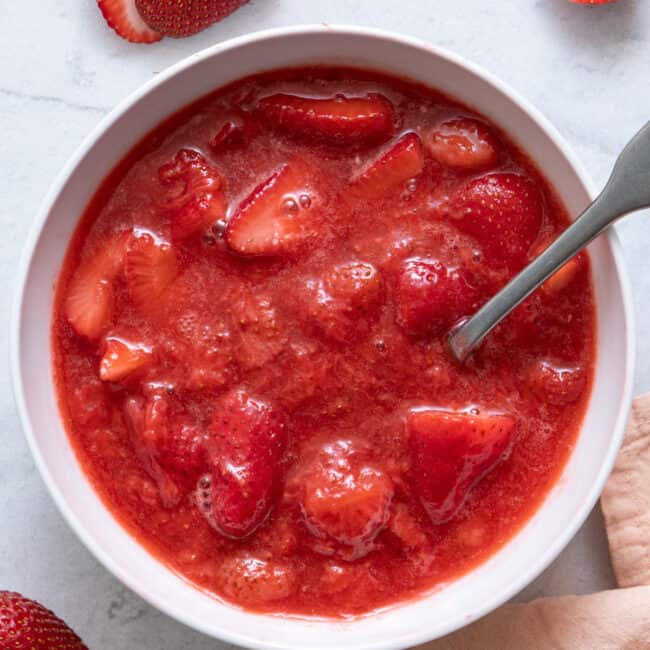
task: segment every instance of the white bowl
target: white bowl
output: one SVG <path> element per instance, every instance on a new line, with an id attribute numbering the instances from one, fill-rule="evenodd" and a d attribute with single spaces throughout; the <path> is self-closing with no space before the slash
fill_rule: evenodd
<path id="1" fill-rule="evenodd" d="M 630 404 L 634 346 L 630 295 L 615 234 L 604 235 L 591 246 L 598 324 L 597 364 L 591 401 L 574 451 L 560 480 L 529 523 L 488 561 L 460 579 L 408 603 L 350 621 L 313 620 L 257 615 L 228 606 L 190 586 L 147 553 L 113 518 L 89 484 L 74 455 L 60 419 L 52 377 L 50 333 L 54 283 L 76 223 L 100 182 L 131 146 L 168 115 L 212 90 L 246 75 L 278 67 L 320 63 L 355 65 L 409 77 L 460 99 L 506 130 L 533 158 L 552 183 L 572 215 L 577 215 L 594 194 L 582 168 L 548 121 L 503 83 L 454 55 L 422 42 L 385 32 L 353 27 L 308 26 L 272 30 L 234 39 L 191 56 L 155 78 L 117 107 L 89 136 L 55 181 L 34 224 L 22 262 L 12 326 L 13 383 L 22 423 L 38 467 L 61 512 L 94 555 L 118 578 L 151 604 L 195 629 L 233 643 L 257 648 L 357 650 L 403 648 L 442 636 L 471 622 L 508 600 L 538 575 L 563 549 L 594 506 L 616 457 Z"/>

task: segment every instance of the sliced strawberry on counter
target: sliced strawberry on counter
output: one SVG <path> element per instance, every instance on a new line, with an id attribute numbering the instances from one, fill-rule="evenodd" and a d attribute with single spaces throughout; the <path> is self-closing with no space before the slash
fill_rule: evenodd
<path id="1" fill-rule="evenodd" d="M 223 19 L 245 4 L 249 0 L 168 0 L 164 2 L 160 0 L 135 0 L 135 6 L 145 23 L 162 35 L 175 38 L 180 38 L 190 36 L 205 29 L 214 23 Z"/>
<path id="2" fill-rule="evenodd" d="M 593 5 L 597 5 L 608 4 L 618 1 L 616 0 L 568 0 L 571 2 L 578 4 Z"/>
<path id="3" fill-rule="evenodd" d="M 26 598 L 19 593 L 7 591 L 0 591 L 0 642 L 5 650 L 89 650 L 75 632 L 50 610 L 35 601 Z"/>
<path id="4" fill-rule="evenodd" d="M 171 211 L 171 236 L 173 241 L 180 241 L 196 234 L 203 232 L 218 221 L 225 218 L 227 210 L 222 174 L 198 152 L 191 149 L 181 149 L 172 161 L 162 166 L 158 171 L 161 182 L 169 187 L 174 194 L 168 205 Z"/>
<path id="5" fill-rule="evenodd" d="M 65 314 L 68 320 L 77 333 L 91 339 L 96 339 L 101 335 L 111 318 L 113 307 L 113 281 L 123 268 L 126 236 L 121 233 L 108 239 L 94 256 L 80 266 L 70 284 L 65 304 Z"/>
<path id="6" fill-rule="evenodd" d="M 162 40 L 162 35 L 158 32 L 148 26 L 141 16 L 137 9 L 135 0 L 98 0 L 98 5 L 107 23 L 118 35 L 127 40 L 134 43 L 141 43 L 146 44 L 156 42 Z"/>
<path id="7" fill-rule="evenodd" d="M 562 406 L 577 401 L 582 394 L 586 385 L 587 379 L 583 368 L 579 366 L 567 366 L 563 364 L 553 362 L 547 359 L 543 359 L 533 362 L 525 374 L 526 382 L 530 389 L 539 400 L 545 403 L 549 403 L 555 406 Z"/>
<path id="8" fill-rule="evenodd" d="M 298 474 L 298 480 L 302 487 L 301 509 L 308 529 L 317 537 L 326 540 L 331 539 L 349 548 L 343 551 L 344 559 L 353 560 L 365 556 L 372 549 L 372 542 L 388 521 L 389 509 L 393 494 L 392 481 L 381 469 L 366 461 L 356 452 L 353 442 L 349 440 L 338 440 L 324 445 L 312 459 L 310 464 Z"/>
<path id="9" fill-rule="evenodd" d="M 495 136 L 486 125 L 474 119 L 468 118 L 458 118 L 443 122 L 432 131 L 428 140 L 428 147 L 433 157 L 444 166 L 456 169 L 472 170 L 483 169 L 493 166 L 498 162 L 499 154 L 499 146 Z"/>
<path id="10" fill-rule="evenodd" d="M 321 278 L 306 281 L 308 292 L 304 299 L 305 307 L 318 329 L 337 340 L 346 341 L 351 334 L 355 325 L 361 324 L 363 318 L 374 314 L 383 297 L 384 289 L 381 275 L 372 264 L 360 261 L 352 261 L 337 265 L 326 271 Z"/>
<path id="11" fill-rule="evenodd" d="M 425 161 L 424 154 L 424 148 L 418 135 L 411 132 L 401 137 L 389 150 L 374 161 L 352 181 L 352 188 L 355 194 L 369 199 L 378 198 L 395 192 L 407 181 L 418 176 L 423 170 Z"/>
<path id="12" fill-rule="evenodd" d="M 475 238 L 480 244 L 490 263 L 504 264 L 515 271 L 525 263 L 528 253 L 540 230 L 543 214 L 543 203 L 541 194 L 533 181 L 527 177 L 514 173 L 495 173 L 483 176 L 471 181 L 456 192 L 451 202 L 452 215 L 456 218 L 459 229 Z"/>
<path id="13" fill-rule="evenodd" d="M 154 305 L 161 297 L 177 275 L 177 265 L 176 256 L 171 245 L 148 231 L 135 229 L 129 239 L 126 250 L 125 271 L 128 292 L 133 302 L 140 307 L 148 307 Z"/>
<path id="14" fill-rule="evenodd" d="M 289 163 L 283 165 L 266 180 L 254 189 L 251 193 L 239 206 L 228 222 L 225 234 L 226 241 L 232 250 L 242 255 L 261 256 L 273 256 L 294 252 L 304 240 L 314 234 L 313 218 L 315 195 L 310 186 L 309 174 L 304 162 L 295 159 Z"/>
<path id="15" fill-rule="evenodd" d="M 438 333 L 450 328 L 463 317 L 472 314 L 477 307 L 480 299 L 479 293 L 472 285 L 467 275 L 461 268 L 447 265 L 436 259 L 411 258 L 404 261 L 399 270 L 397 290 L 397 321 L 406 331 L 412 334 Z"/>
<path id="16" fill-rule="evenodd" d="M 344 146 L 377 143 L 385 141 L 392 136 L 394 130 L 392 105 L 383 95 L 371 94 L 364 97 L 350 97 L 339 95 L 329 98 L 313 98 L 279 93 L 263 98 L 258 102 L 258 111 L 265 121 L 279 130 L 296 137 L 319 141 L 327 144 Z"/>
<path id="17" fill-rule="evenodd" d="M 456 515 L 473 487 L 503 459 L 512 442 L 515 426 L 514 419 L 506 415 L 474 415 L 430 409 L 409 411 L 406 424 L 412 463 L 413 486 L 432 522 L 436 525 L 444 523 Z"/>
<path id="18" fill-rule="evenodd" d="M 203 511 L 209 522 L 222 534 L 233 539 L 242 539 L 256 530 L 268 516 L 283 479 L 283 459 L 288 440 L 287 423 L 284 414 L 271 404 L 251 397 L 243 390 L 235 390 L 223 397 L 216 406 L 209 429 L 208 451 L 213 468 L 209 489 L 204 490 Z"/>
<path id="19" fill-rule="evenodd" d="M 119 382 L 123 380 L 148 364 L 152 355 L 152 351 L 150 347 L 142 344 L 134 343 L 124 339 L 116 337 L 109 337 L 106 341 L 106 346 L 104 354 L 100 362 L 100 368 L 99 372 L 101 380 L 111 382 Z"/>

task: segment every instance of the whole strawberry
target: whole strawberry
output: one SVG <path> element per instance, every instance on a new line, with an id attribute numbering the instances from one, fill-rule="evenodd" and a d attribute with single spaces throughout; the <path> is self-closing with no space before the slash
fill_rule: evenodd
<path id="1" fill-rule="evenodd" d="M 148 26 L 164 36 L 177 37 L 185 37 L 196 33 L 227 16 L 247 2 L 247 0 L 135 0 L 135 4 L 139 14 Z"/>
<path id="2" fill-rule="evenodd" d="M 0 648 L 10 650 L 88 650 L 87 646 L 80 639 L 67 625 L 52 612 L 41 605 L 14 592 L 0 591 Z"/>

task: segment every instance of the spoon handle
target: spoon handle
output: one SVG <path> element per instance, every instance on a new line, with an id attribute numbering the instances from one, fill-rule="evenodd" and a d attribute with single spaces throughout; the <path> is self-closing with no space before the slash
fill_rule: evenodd
<path id="1" fill-rule="evenodd" d="M 617 219 L 634 210 L 650 206 L 650 121 L 628 144 L 618 158 L 611 176 L 605 188 L 592 204 L 546 249 L 491 299 L 473 316 L 456 327 L 449 336 L 449 344 L 453 354 L 462 363 L 497 324 L 547 279 Z"/>

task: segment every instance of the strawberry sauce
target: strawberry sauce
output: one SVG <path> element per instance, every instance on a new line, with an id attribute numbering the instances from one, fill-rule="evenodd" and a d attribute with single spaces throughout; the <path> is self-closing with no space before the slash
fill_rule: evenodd
<path id="1" fill-rule="evenodd" d="M 595 356 L 596 322 L 588 256 L 578 256 L 504 321 L 464 366 L 455 363 L 445 345 L 448 330 L 478 307 L 569 224 L 567 213 L 533 163 L 500 130 L 473 111 L 431 90 L 397 79 L 352 69 L 289 69 L 240 81 L 203 99 L 169 119 L 137 145 L 107 178 L 81 219 L 59 277 L 53 322 L 54 371 L 62 415 L 79 461 L 108 508 L 142 545 L 184 579 L 228 602 L 254 611 L 340 617 L 402 602 L 471 570 L 508 541 L 539 507 L 572 451 L 589 396 Z"/>

